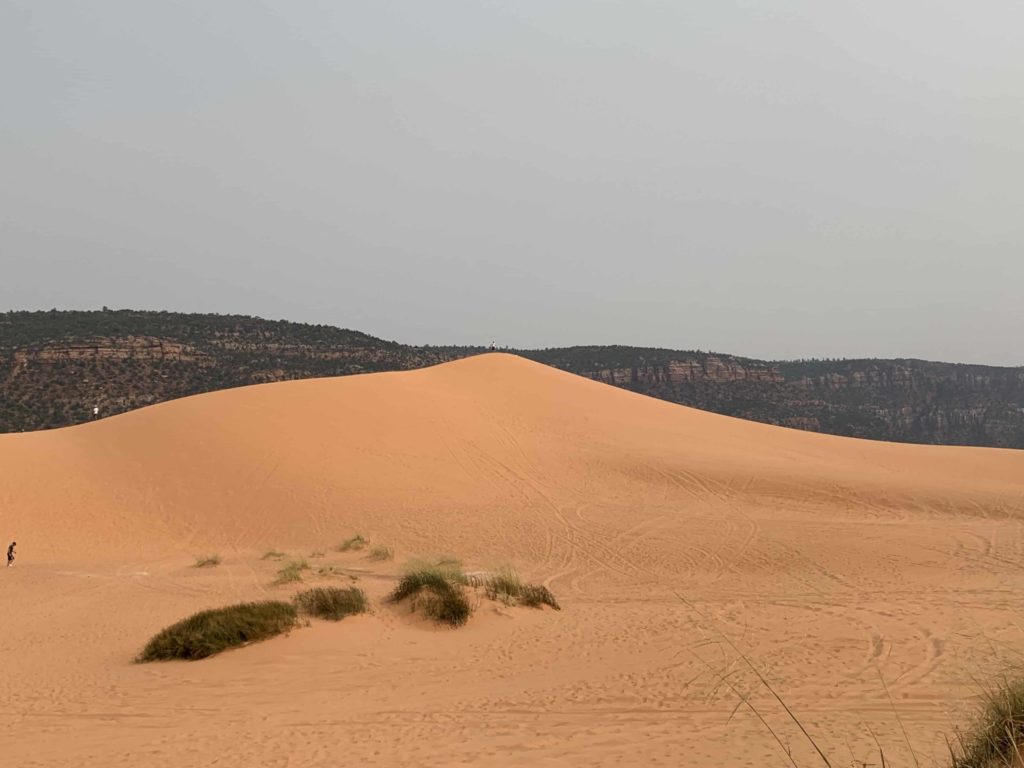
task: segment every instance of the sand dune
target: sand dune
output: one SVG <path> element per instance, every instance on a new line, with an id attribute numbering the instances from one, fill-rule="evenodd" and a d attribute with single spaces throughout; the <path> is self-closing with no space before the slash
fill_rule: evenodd
<path id="1" fill-rule="evenodd" d="M 666 404 L 505 355 L 487 355 L 420 371 L 264 385 L 187 398 L 76 428 L 0 437 L 0 534 L 19 540 L 20 564 L 1 575 L 0 753 L 18 765 L 783 765 L 789 762 L 758 719 L 737 704 L 736 691 L 747 692 L 804 766 L 817 764 L 808 745 L 735 654 L 740 648 L 778 689 L 839 765 L 875 752 L 872 730 L 896 763 L 911 759 L 893 710 L 906 725 L 919 758 L 937 756 L 976 679 L 991 674 L 1024 651 L 1017 598 L 1024 583 L 1024 452 L 884 444 L 774 428 Z M 404 558 L 449 551 L 482 570 L 506 563 L 551 587 L 566 608 L 559 613 L 482 606 L 472 624 L 456 632 L 432 628 L 379 603 L 373 615 L 301 629 L 288 636 L 193 664 L 131 665 L 131 659 L 152 632 L 189 612 L 242 599 L 291 594 L 288 587 L 270 587 L 275 563 L 259 558 L 270 547 L 359 570 L 368 594 L 383 596 Z M 331 547 L 357 531 L 396 550 L 395 563 L 371 563 L 360 553 L 334 554 Z M 218 551 L 225 562 L 212 570 L 191 568 L 194 555 Z"/>

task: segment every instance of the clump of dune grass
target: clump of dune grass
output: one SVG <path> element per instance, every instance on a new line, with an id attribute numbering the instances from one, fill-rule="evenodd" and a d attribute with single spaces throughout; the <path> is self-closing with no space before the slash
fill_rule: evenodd
<path id="1" fill-rule="evenodd" d="M 435 564 L 441 567 L 452 568 L 461 568 L 462 564 L 461 560 L 450 555 L 441 555 L 435 559 Z"/>
<path id="2" fill-rule="evenodd" d="M 280 585 L 294 582 L 302 580 L 301 572 L 310 568 L 308 561 L 302 560 L 292 561 L 284 566 L 278 571 L 278 575 L 274 582 L 274 585 Z"/>
<path id="3" fill-rule="evenodd" d="M 300 612 L 328 620 L 337 621 L 347 616 L 366 612 L 368 605 L 365 593 L 357 587 L 340 588 L 336 587 L 318 587 L 298 593 L 294 598 L 294 602 Z"/>
<path id="4" fill-rule="evenodd" d="M 325 554 L 322 550 L 317 550 L 310 553 L 309 558 L 323 558 Z"/>
<path id="5" fill-rule="evenodd" d="M 338 552 L 356 551 L 363 549 L 369 543 L 367 539 L 358 534 L 343 542 L 337 547 Z"/>
<path id="6" fill-rule="evenodd" d="M 369 553 L 369 559 L 376 561 L 385 561 L 393 559 L 394 555 L 393 551 L 391 548 L 384 546 L 374 546 Z"/>
<path id="7" fill-rule="evenodd" d="M 979 711 L 973 724 L 966 732 L 958 733 L 956 744 L 950 746 L 952 768 L 1016 768 L 1024 764 L 1024 680 L 1003 682 L 984 694 Z"/>
<path id="8" fill-rule="evenodd" d="M 288 631 L 296 625 L 297 617 L 296 609 L 290 604 L 278 601 L 264 601 L 237 605 L 199 612 L 166 628 L 153 637 L 135 660 L 141 663 L 159 660 L 178 659 L 193 660 L 208 657 L 224 650 L 271 637 Z"/>
<path id="9" fill-rule="evenodd" d="M 523 589 L 519 597 L 519 603 L 525 606 L 538 608 L 542 605 L 547 605 L 555 610 L 560 610 L 560 606 L 554 596 L 546 586 L 540 585 L 523 585 Z"/>
<path id="10" fill-rule="evenodd" d="M 221 561 L 220 555 L 216 554 L 197 557 L 194 567 L 198 568 L 211 567 L 219 565 Z"/>
<path id="11" fill-rule="evenodd" d="M 453 558 L 416 558 L 407 562 L 403 568 L 403 574 L 407 575 L 415 573 L 428 574 L 438 574 L 445 579 L 464 586 L 469 585 L 469 578 L 461 567 L 461 562 Z"/>
<path id="12" fill-rule="evenodd" d="M 444 591 L 429 591 L 418 598 L 419 606 L 425 616 L 439 623 L 447 624 L 453 627 L 458 627 L 466 624 L 473 610 L 462 588 L 452 588 Z"/>
<path id="13" fill-rule="evenodd" d="M 523 589 L 522 581 L 514 571 L 503 569 L 486 578 L 483 583 L 487 597 L 492 600 L 499 600 L 506 603 L 516 602 Z"/>
<path id="14" fill-rule="evenodd" d="M 286 553 L 279 551 L 273 549 L 268 551 L 260 558 L 264 560 L 271 559 L 279 559 L 284 557 Z"/>
<path id="15" fill-rule="evenodd" d="M 499 600 L 508 605 L 521 605 L 538 608 L 542 605 L 547 605 L 556 610 L 560 610 L 560 606 L 548 588 L 541 585 L 524 584 L 516 573 L 509 569 L 504 569 L 490 576 L 484 583 L 485 595 L 492 600 Z"/>
<path id="16" fill-rule="evenodd" d="M 464 588 L 466 577 L 458 568 L 419 563 L 408 567 L 388 599 L 396 603 L 410 598 L 413 610 L 420 610 L 423 614 L 437 622 L 456 627 L 464 625 L 468 621 L 472 609 Z"/>

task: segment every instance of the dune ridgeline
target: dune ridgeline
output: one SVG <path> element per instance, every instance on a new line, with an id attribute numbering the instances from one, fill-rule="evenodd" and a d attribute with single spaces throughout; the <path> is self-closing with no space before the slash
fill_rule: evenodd
<path id="1" fill-rule="evenodd" d="M 811 765 L 877 762 L 880 744 L 890 765 L 943 764 L 947 738 L 969 717 L 979 685 L 1013 667 L 1024 647 L 1019 595 L 1024 587 L 1024 451 L 874 443 L 756 424 L 661 402 L 508 355 L 490 354 L 419 370 L 252 386 L 171 401 L 89 424 L 46 432 L 0 435 L 0 531 L 18 542 L 18 563 L 3 573 L 0 752 L 11 764 L 56 766 L 449 765 Z M 194 662 L 135 663 L 154 635 L 195 613 L 257 603 L 274 629 L 260 642 L 242 632 L 237 647 Z M 446 610 L 424 572 L 442 574 L 466 602 L 465 621 L 441 622 L 430 612 Z M 412 572 L 425 593 L 397 596 Z"/>

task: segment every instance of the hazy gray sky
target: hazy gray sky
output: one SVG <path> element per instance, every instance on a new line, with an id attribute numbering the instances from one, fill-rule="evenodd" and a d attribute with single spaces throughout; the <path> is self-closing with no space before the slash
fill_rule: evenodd
<path id="1" fill-rule="evenodd" d="M 1003 364 L 1024 364 L 1024 5 L 1018 0 L 964 1 L 649 0 L 299 1 L 0 0 L 0 309 L 123 307 L 244 313 L 345 326 L 412 343 L 498 343 L 519 346 L 619 343 L 712 349 L 759 357 L 906 356 Z"/>

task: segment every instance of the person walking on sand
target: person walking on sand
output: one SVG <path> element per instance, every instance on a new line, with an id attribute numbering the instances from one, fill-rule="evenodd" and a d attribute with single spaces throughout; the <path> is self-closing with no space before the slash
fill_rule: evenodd
<path id="1" fill-rule="evenodd" d="M 12 541 L 8 548 L 7 553 L 7 567 L 11 567 L 14 563 L 16 552 L 16 541 Z"/>

